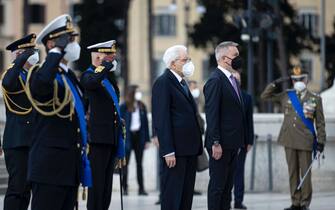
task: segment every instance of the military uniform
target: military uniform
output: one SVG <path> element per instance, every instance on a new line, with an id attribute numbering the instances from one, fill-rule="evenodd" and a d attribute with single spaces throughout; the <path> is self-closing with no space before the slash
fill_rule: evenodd
<path id="1" fill-rule="evenodd" d="M 92 169 L 92 175 L 93 185 L 88 190 L 87 210 L 108 210 L 111 200 L 113 181 L 113 173 L 115 168 L 118 139 L 120 125 L 118 119 L 118 114 L 116 108 L 112 99 L 102 84 L 102 80 L 106 79 L 111 83 L 117 95 L 118 101 L 120 96 L 120 92 L 117 85 L 113 71 L 116 64 L 108 61 L 105 66 L 103 64 L 98 66 L 91 65 L 82 75 L 81 79 L 81 83 L 85 90 L 88 98 L 90 114 L 89 115 L 90 134 L 89 145 L 89 157 Z M 96 44 L 88 47 L 88 50 L 92 53 L 114 54 L 116 53 L 114 40 Z"/>
<path id="2" fill-rule="evenodd" d="M 73 210 L 77 199 L 77 192 L 80 179 L 79 174 L 80 167 L 81 147 L 80 126 L 76 110 L 74 108 L 74 97 L 73 92 L 69 88 L 72 83 L 78 93 L 81 92 L 79 83 L 74 74 L 67 66 L 64 62 L 67 51 L 60 52 L 57 48 L 49 49 L 44 63 L 39 68 L 34 70 L 31 78 L 27 77 L 29 84 L 29 96 L 31 101 L 38 113 L 34 121 L 36 129 L 33 136 L 33 144 L 30 152 L 28 174 L 28 180 L 32 182 L 32 210 Z M 45 46 L 49 39 L 56 40 L 61 39 L 62 35 L 70 37 L 75 36 L 75 33 L 71 23 L 71 17 L 68 15 L 62 15 L 54 20 L 44 28 L 37 38 L 37 44 L 43 43 Z M 63 41 L 64 47 L 68 45 Z M 80 102 L 76 100 L 76 104 Z"/>
<path id="3" fill-rule="evenodd" d="M 31 188 L 27 181 L 28 156 L 30 147 L 32 143 L 33 124 L 34 112 L 24 90 L 25 76 L 27 72 L 27 67 L 31 65 L 27 61 L 34 51 L 36 34 L 31 34 L 10 44 L 6 49 L 9 50 L 13 53 L 24 50 L 22 54 L 17 56 L 13 63 L 4 73 L 2 79 L 2 90 L 6 108 L 6 121 L 3 139 L 3 146 L 5 157 L 6 168 L 9 175 L 8 186 L 4 200 L 4 210 L 21 210 L 28 209 L 30 198 L 30 192 Z"/>
<path id="4" fill-rule="evenodd" d="M 311 131 L 306 126 L 295 110 L 288 95 L 289 90 L 279 93 L 277 91 L 277 83 L 273 82 L 268 85 L 261 95 L 261 99 L 270 100 L 280 103 L 284 114 L 284 120 L 278 137 L 278 141 L 280 145 L 284 146 L 288 166 L 290 186 L 292 204 L 294 207 L 290 209 L 297 207 L 304 207 L 308 208 L 311 202 L 312 194 L 311 173 L 308 174 L 301 190 L 296 190 L 302 176 L 305 174 L 312 161 L 312 154 L 314 137 Z M 297 92 L 298 99 L 302 105 L 304 113 L 306 118 L 310 118 L 315 124 L 318 144 L 324 145 L 326 137 L 325 130 L 325 124 L 322 105 L 322 101 L 320 96 L 306 89 L 301 92 Z"/>

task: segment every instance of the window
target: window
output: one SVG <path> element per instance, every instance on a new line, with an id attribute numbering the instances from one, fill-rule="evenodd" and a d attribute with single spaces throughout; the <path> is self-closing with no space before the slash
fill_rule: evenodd
<path id="1" fill-rule="evenodd" d="M 308 32 L 310 36 L 317 37 L 319 36 L 319 16 L 316 12 L 316 11 L 311 10 L 307 10 L 305 11 L 301 11 L 299 15 L 299 22 Z"/>
<path id="2" fill-rule="evenodd" d="M 176 16 L 173 14 L 157 14 L 159 15 L 155 15 L 154 23 L 155 23 L 154 27 L 155 31 L 155 34 L 159 36 L 175 36 L 176 34 Z"/>
<path id="3" fill-rule="evenodd" d="M 0 25 L 4 24 L 4 20 L 5 22 L 4 17 L 4 6 L 0 1 Z"/>
<path id="4" fill-rule="evenodd" d="M 307 58 L 304 58 L 300 59 L 301 66 L 303 70 L 307 71 L 309 75 L 309 79 L 312 79 L 313 69 L 313 63 L 312 59 Z"/>
<path id="5" fill-rule="evenodd" d="M 45 6 L 41 4 L 31 4 L 30 7 L 30 23 L 41 24 L 45 23 Z"/>

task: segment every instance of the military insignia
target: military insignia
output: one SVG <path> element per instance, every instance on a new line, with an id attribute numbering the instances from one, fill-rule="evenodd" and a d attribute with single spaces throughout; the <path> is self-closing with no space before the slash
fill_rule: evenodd
<path id="1" fill-rule="evenodd" d="M 68 16 L 66 19 L 66 29 L 68 30 L 73 29 L 73 25 L 70 17 Z"/>
<path id="2" fill-rule="evenodd" d="M 99 73 L 103 71 L 105 67 L 103 66 L 98 66 L 95 70 L 94 72 L 97 73 Z"/>
<path id="3" fill-rule="evenodd" d="M 312 119 L 314 118 L 314 114 L 316 109 L 316 99 L 313 97 L 309 99 L 305 102 L 304 101 L 303 107 L 303 111 L 306 118 Z"/>

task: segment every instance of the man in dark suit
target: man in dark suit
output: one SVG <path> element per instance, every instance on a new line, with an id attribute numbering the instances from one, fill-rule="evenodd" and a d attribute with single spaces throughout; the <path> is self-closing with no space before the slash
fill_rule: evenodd
<path id="1" fill-rule="evenodd" d="M 241 59 L 237 48 L 237 44 L 233 42 L 222 42 L 215 48 L 215 54 L 218 66 L 211 75 L 204 87 L 205 103 L 205 108 L 207 127 L 205 145 L 210 157 L 209 165 L 210 179 L 208 189 L 208 210 L 228 210 L 232 207 L 230 205 L 231 199 L 231 192 L 233 185 L 233 178 L 236 166 L 237 155 L 240 147 L 245 146 L 245 112 L 242 98 L 238 83 L 232 73 L 241 68 Z"/>
<path id="2" fill-rule="evenodd" d="M 202 153 L 201 133 L 196 114 L 197 108 L 187 85 L 183 77 L 189 77 L 193 74 L 194 66 L 189 57 L 185 46 L 177 45 L 167 49 L 163 57 L 163 60 L 167 68 L 165 72 L 154 82 L 152 93 L 152 109 L 154 129 L 158 137 L 160 156 L 163 162 L 161 173 L 161 210 L 191 210 L 195 180 L 196 166 L 197 156 Z"/>
<path id="3" fill-rule="evenodd" d="M 32 143 L 33 124 L 33 120 L 35 113 L 27 97 L 25 90 L 25 82 L 28 69 L 39 61 L 39 55 L 35 49 L 35 44 L 36 34 L 31 34 L 10 44 L 6 49 L 10 51 L 14 57 L 14 60 L 12 64 L 4 73 L 2 77 L 2 89 L 6 110 L 6 121 L 3 139 L 3 146 L 5 157 L 6 168 L 9 175 L 8 186 L 4 200 L 4 210 L 15 210 L 19 209 L 23 210 L 28 209 L 30 198 L 30 192 L 31 188 L 27 181 L 27 173 L 29 149 Z"/>
<path id="4" fill-rule="evenodd" d="M 88 193 L 87 210 L 107 210 L 110 205 L 112 193 L 113 179 L 113 174 L 116 164 L 117 146 L 120 142 L 119 141 L 120 128 L 122 127 L 118 119 L 118 111 L 116 107 L 120 96 L 120 92 L 116 82 L 114 72 L 116 69 L 116 63 L 115 59 L 116 55 L 116 40 L 111 40 L 109 41 L 92 45 L 87 48 L 91 53 L 91 65 L 83 74 L 81 78 L 81 84 L 85 89 L 88 97 L 90 110 L 89 122 L 90 128 L 90 136 L 89 143 L 90 147 L 89 158 L 91 162 L 92 170 L 93 185 L 89 188 Z M 106 81 L 110 84 L 114 90 L 118 101 L 113 101 L 113 100 L 106 88 Z"/>
<path id="5" fill-rule="evenodd" d="M 245 130 L 246 136 L 246 147 L 241 147 L 237 157 L 237 165 L 235 173 L 234 188 L 234 208 L 237 209 L 247 209 L 247 207 L 243 204 L 244 194 L 244 173 L 246 156 L 249 151 L 250 151 L 254 141 L 254 137 L 253 114 L 253 106 L 252 99 L 251 95 L 246 92 L 247 91 L 242 90 L 241 93 L 244 104 L 246 116 L 246 121 L 247 125 Z M 241 77 L 240 73 L 236 71 L 233 74 L 241 86 Z"/>
<path id="6" fill-rule="evenodd" d="M 43 44 L 46 50 L 47 54 L 45 61 L 41 66 L 31 70 L 34 74 L 30 77 L 31 72 L 28 73 L 27 82 L 27 95 L 34 108 L 37 112 L 34 123 L 35 129 L 33 136 L 33 144 L 30 151 L 28 169 L 28 179 L 32 184 L 32 199 L 31 210 L 73 210 L 77 199 L 77 194 L 80 178 L 85 174 L 79 172 L 80 168 L 81 153 L 85 154 L 86 148 L 81 148 L 81 142 L 85 142 L 81 134 L 86 133 L 86 124 L 82 125 L 83 119 L 85 123 L 85 112 L 83 102 L 81 96 L 82 91 L 74 73 L 68 68 L 67 64 L 78 59 L 80 55 L 80 47 L 74 37 L 78 35 L 74 30 L 71 17 L 68 15 L 63 15 L 58 17 L 51 22 L 41 31 L 36 40 L 36 44 Z"/>

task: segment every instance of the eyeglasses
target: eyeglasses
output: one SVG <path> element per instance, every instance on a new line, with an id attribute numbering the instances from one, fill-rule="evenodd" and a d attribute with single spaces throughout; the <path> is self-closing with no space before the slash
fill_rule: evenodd
<path id="1" fill-rule="evenodd" d="M 185 58 L 181 59 L 179 58 L 175 60 L 179 60 L 185 63 L 186 63 L 191 61 L 191 58 Z"/>

